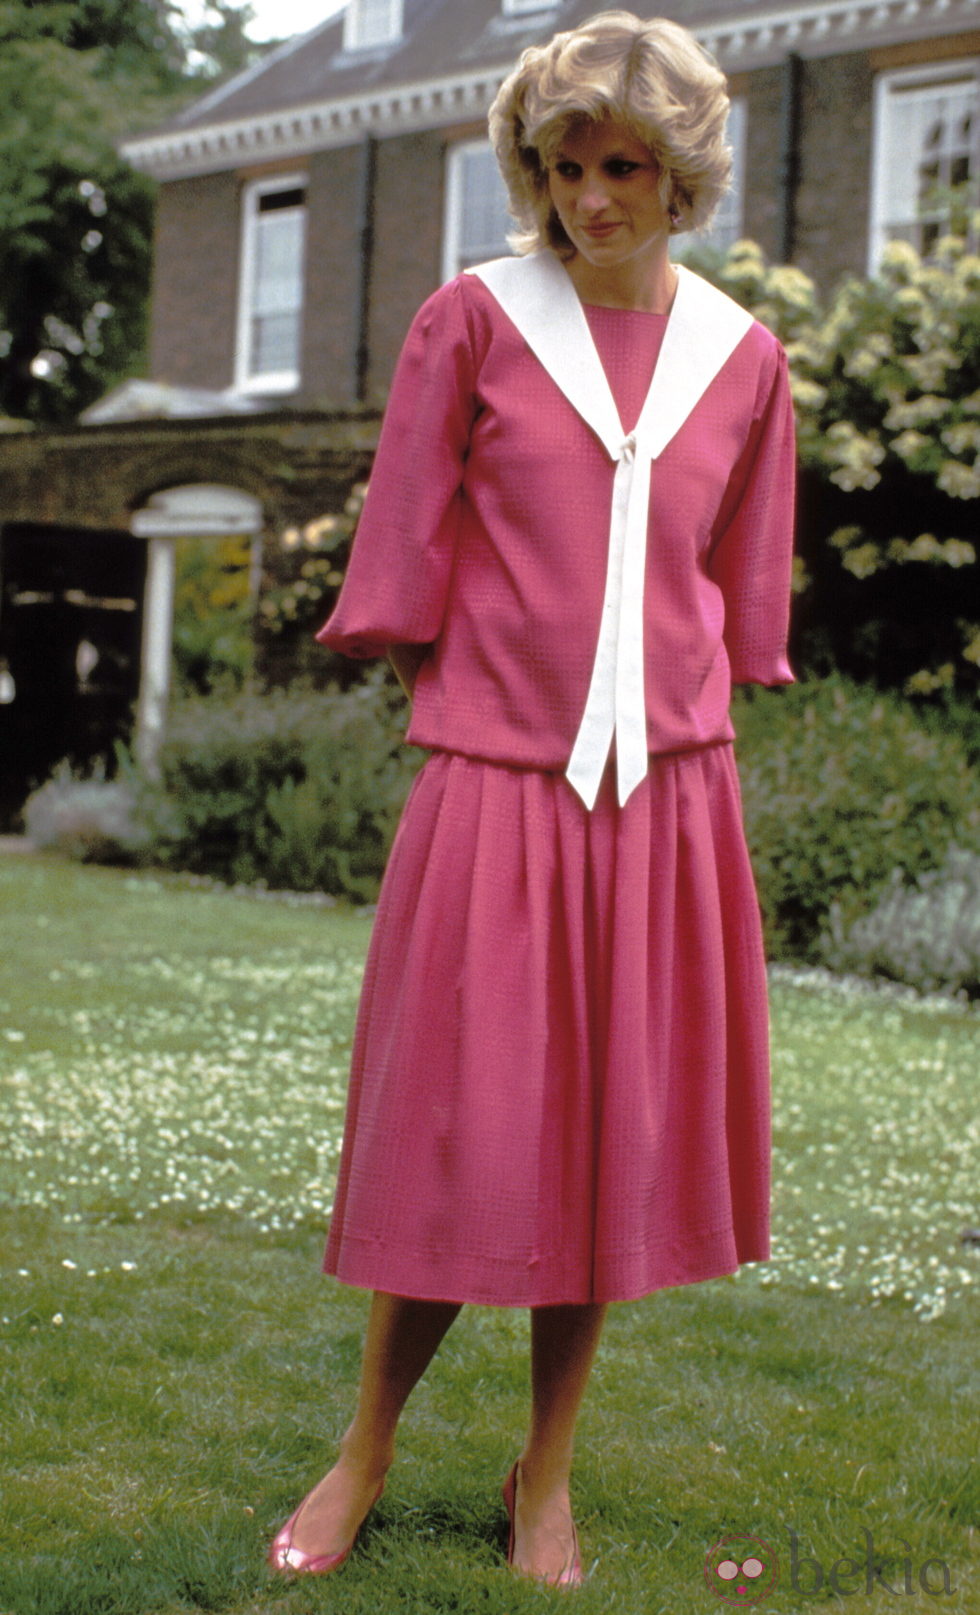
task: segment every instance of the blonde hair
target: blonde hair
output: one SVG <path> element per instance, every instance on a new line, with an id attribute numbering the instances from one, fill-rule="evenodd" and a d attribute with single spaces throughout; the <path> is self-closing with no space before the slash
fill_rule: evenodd
<path id="1" fill-rule="evenodd" d="M 575 253 L 550 200 L 547 165 L 572 125 L 609 118 L 625 125 L 648 148 L 660 168 L 660 195 L 665 207 L 677 216 L 674 232 L 701 228 L 709 221 L 730 182 L 732 158 L 724 137 L 729 104 L 725 76 L 688 30 L 665 18 L 643 20 L 624 10 L 600 13 L 571 31 L 559 33 L 546 45 L 527 48 L 499 91 L 489 113 L 490 137 L 508 190 L 511 211 L 518 227 L 509 240 L 521 254 L 549 245 L 566 259 Z"/>

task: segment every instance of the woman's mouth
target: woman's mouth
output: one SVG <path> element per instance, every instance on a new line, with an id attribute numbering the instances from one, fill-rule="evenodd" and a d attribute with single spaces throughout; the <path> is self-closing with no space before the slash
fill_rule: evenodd
<path id="1" fill-rule="evenodd" d="M 619 229 L 618 221 L 588 224 L 583 226 L 583 232 L 591 238 L 597 240 L 604 239 Z"/>

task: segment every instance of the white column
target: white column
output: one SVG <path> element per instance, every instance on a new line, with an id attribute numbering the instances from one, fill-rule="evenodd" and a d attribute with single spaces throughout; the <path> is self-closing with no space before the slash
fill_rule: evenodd
<path id="1" fill-rule="evenodd" d="M 163 741 L 170 688 L 176 563 L 176 540 L 172 537 L 155 536 L 148 539 L 148 558 L 142 633 L 141 674 L 136 727 L 136 753 L 138 761 L 149 775 L 158 773 L 160 751 Z"/>

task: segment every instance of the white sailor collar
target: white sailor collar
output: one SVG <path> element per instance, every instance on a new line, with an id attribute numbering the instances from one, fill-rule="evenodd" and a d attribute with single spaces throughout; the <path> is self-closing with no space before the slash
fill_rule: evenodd
<path id="1" fill-rule="evenodd" d="M 643 596 L 652 463 L 677 433 L 754 322 L 753 316 L 708 282 L 678 264 L 678 284 L 650 389 L 633 432 L 624 437 L 618 410 L 581 303 L 568 272 L 553 252 L 547 249 L 526 257 L 499 258 L 466 271 L 481 280 L 573 407 L 598 438 L 615 466 L 606 585 L 598 644 L 586 706 L 566 774 L 589 808 L 594 804 L 615 735 L 619 800 L 622 806 L 648 771 L 643 646 Z"/>

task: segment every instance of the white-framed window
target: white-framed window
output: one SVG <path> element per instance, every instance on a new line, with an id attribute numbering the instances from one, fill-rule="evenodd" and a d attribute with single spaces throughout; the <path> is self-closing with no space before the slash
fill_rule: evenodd
<path id="1" fill-rule="evenodd" d="M 980 59 L 973 58 L 928 64 L 882 74 L 875 85 L 869 266 L 873 273 L 889 240 L 907 240 L 921 253 L 928 253 L 939 237 L 961 221 L 980 199 Z"/>
<path id="2" fill-rule="evenodd" d="M 300 173 L 253 181 L 243 190 L 236 384 L 238 391 L 266 393 L 295 391 L 300 381 L 306 218 L 306 177 Z"/>
<path id="3" fill-rule="evenodd" d="M 403 0 L 350 0 L 345 15 L 343 46 L 346 51 L 355 51 L 388 44 L 401 38 L 403 23 Z"/>
<path id="4" fill-rule="evenodd" d="M 733 165 L 731 185 L 722 200 L 709 228 L 699 233 L 685 233 L 671 240 L 671 253 L 674 258 L 682 260 L 688 251 L 694 251 L 702 244 L 725 251 L 744 235 L 744 200 L 747 140 L 747 103 L 745 97 L 733 97 L 730 106 L 726 134 L 732 150 Z"/>
<path id="5" fill-rule="evenodd" d="M 508 210 L 506 190 L 491 145 L 484 138 L 457 143 L 448 152 L 444 226 L 443 279 L 447 280 L 471 265 L 508 253 L 507 236 L 514 226 Z"/>
<path id="6" fill-rule="evenodd" d="M 502 0 L 502 10 L 504 15 L 516 15 L 534 12 L 539 12 L 555 10 L 560 0 Z"/>
<path id="7" fill-rule="evenodd" d="M 732 150 L 733 164 L 731 185 L 721 202 L 705 238 L 712 244 L 725 251 L 744 235 L 744 197 L 746 166 L 747 116 L 747 103 L 745 97 L 732 97 L 727 127 L 727 138 Z"/>

